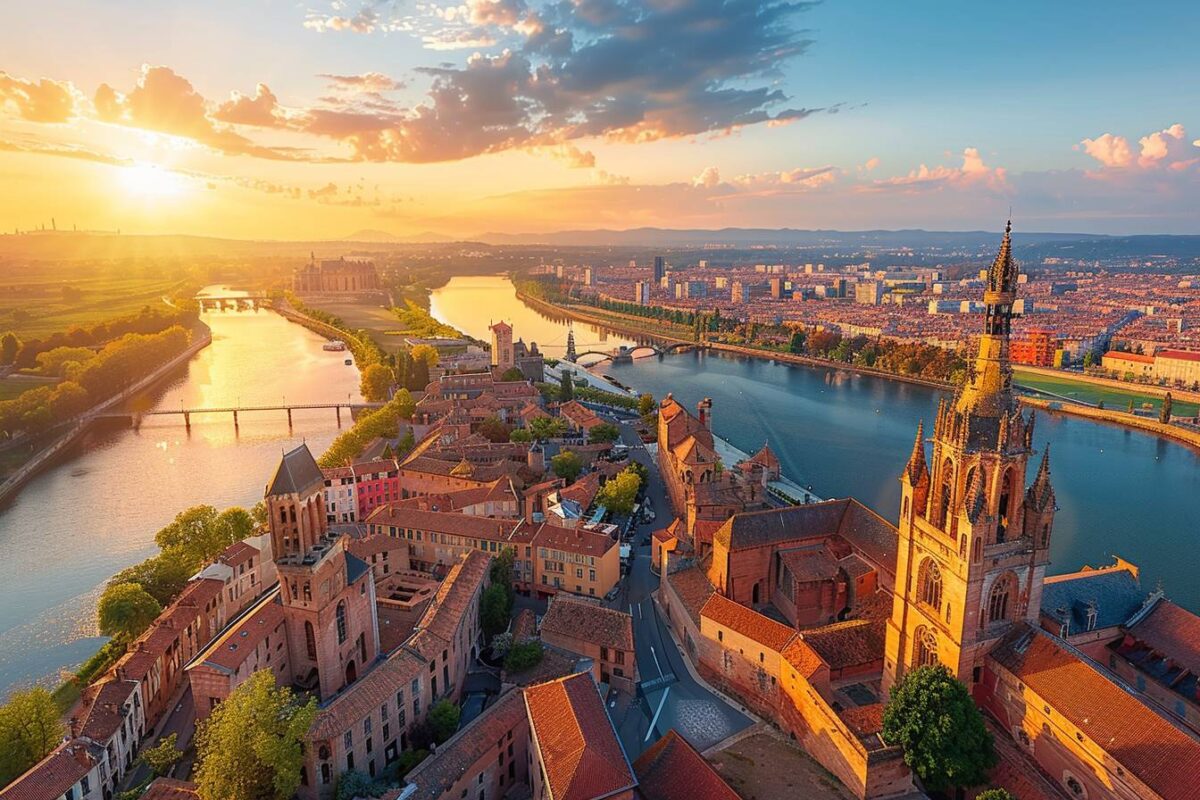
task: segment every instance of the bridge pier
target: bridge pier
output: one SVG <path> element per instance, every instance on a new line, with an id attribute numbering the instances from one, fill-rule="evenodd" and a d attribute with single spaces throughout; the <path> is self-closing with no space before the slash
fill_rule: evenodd
<path id="1" fill-rule="evenodd" d="M 184 414 L 185 428 L 189 433 L 191 428 L 190 423 L 190 413 L 185 411 Z"/>
<path id="2" fill-rule="evenodd" d="M 233 420 L 236 429 L 239 425 L 238 412 L 239 411 L 235 410 L 231 413 L 233 413 Z"/>
<path id="3" fill-rule="evenodd" d="M 340 430 L 341 426 L 341 416 L 340 412 L 342 407 L 338 404 L 335 408 L 337 422 L 337 426 Z"/>
<path id="4" fill-rule="evenodd" d="M 289 407 L 287 410 L 287 414 L 289 430 L 291 430 L 293 424 L 292 417 L 292 409 Z"/>

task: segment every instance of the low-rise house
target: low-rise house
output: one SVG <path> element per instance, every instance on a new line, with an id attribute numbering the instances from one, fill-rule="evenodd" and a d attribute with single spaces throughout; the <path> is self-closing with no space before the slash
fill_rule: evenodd
<path id="1" fill-rule="evenodd" d="M 566 594 L 559 594 L 552 599 L 541 621 L 540 633 L 543 644 L 591 659 L 593 677 L 599 682 L 627 692 L 633 692 L 636 688 L 638 673 L 634 645 L 632 615 L 605 607 L 600 604 Z"/>

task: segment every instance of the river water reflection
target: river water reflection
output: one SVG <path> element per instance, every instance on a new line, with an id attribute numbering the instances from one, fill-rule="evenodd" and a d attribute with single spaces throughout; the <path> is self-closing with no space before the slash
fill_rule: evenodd
<path id="1" fill-rule="evenodd" d="M 756 359 L 692 352 L 604 368 L 623 383 L 661 398 L 669 391 L 691 407 L 705 395 L 714 398 L 714 430 L 743 450 L 754 451 L 767 440 L 778 455 L 785 473 L 825 497 L 855 496 L 894 522 L 899 510 L 899 475 L 911 449 L 918 419 L 931 425 L 940 393 L 923 387 L 832 370 L 778 364 Z M 1142 586 L 1149 592 L 1160 580 L 1169 598 L 1199 612 L 1200 608 L 1200 454 L 1187 447 L 1131 430 L 1062 416 L 1041 414 L 1036 427 L 1035 448 L 1051 445 L 1052 477 L 1059 508 L 1051 550 L 1051 573 L 1111 563 L 1114 554 L 1140 565 Z M 433 313 L 441 319 L 480 337 L 478 319 L 486 333 L 486 315 L 504 316 L 518 333 L 558 325 L 516 299 L 509 281 L 500 276 L 484 278 L 456 278 L 434 294 Z M 1030 463 L 1031 480 L 1039 459 Z"/>
<path id="2" fill-rule="evenodd" d="M 139 429 L 94 431 L 73 456 L 34 478 L 0 514 L 0 698 L 14 685 L 54 681 L 59 669 L 85 660 L 103 640 L 95 635 L 94 606 L 101 587 L 112 574 L 156 552 L 152 536 L 180 510 L 204 502 L 219 507 L 257 503 L 283 450 L 304 441 L 319 454 L 338 432 L 334 411 L 294 411 L 291 431 L 284 412 L 242 413 L 236 431 L 230 415 L 193 415 L 190 435 L 179 416 L 147 418 Z M 213 343 L 196 355 L 174 381 L 145 399 L 145 408 L 203 407 L 359 400 L 357 369 L 343 364 L 346 354 L 322 351 L 323 338 L 268 311 L 216 311 L 202 315 L 213 332 Z"/>

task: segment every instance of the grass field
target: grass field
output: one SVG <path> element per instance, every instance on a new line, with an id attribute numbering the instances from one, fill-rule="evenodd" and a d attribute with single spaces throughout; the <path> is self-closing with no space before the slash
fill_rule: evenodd
<path id="1" fill-rule="evenodd" d="M 397 352 L 405 347 L 404 338 L 411 336 L 425 337 L 431 334 L 427 332 L 415 331 L 401 321 L 393 310 L 380 305 L 364 302 L 331 300 L 323 298 L 319 299 L 302 298 L 309 307 L 337 315 L 346 325 L 354 330 L 365 329 L 378 344 L 389 352 Z M 428 322 L 433 325 L 437 323 L 430 318 Z M 421 311 L 424 316 L 428 318 L 428 312 Z"/>
<path id="2" fill-rule="evenodd" d="M 112 318 L 134 314 L 147 305 L 154 307 L 160 305 L 160 298 L 179 285 L 179 280 L 164 277 L 112 276 L 99 276 L 65 280 L 43 280 L 35 282 L 0 284 L 0 332 L 11 330 L 23 339 L 42 338 L 77 325 L 88 325 Z"/>
<path id="3" fill-rule="evenodd" d="M 1144 403 L 1151 403 L 1156 414 L 1161 407 L 1162 397 L 1148 392 L 1139 392 L 1134 386 L 1127 390 L 1110 387 L 1064 377 L 1052 377 L 1025 372 L 1018 368 L 1014 372 L 1014 379 L 1017 384 L 1045 391 L 1084 402 L 1094 404 L 1103 401 L 1106 408 L 1117 410 L 1125 410 L 1132 399 L 1136 408 L 1141 409 Z M 1196 414 L 1199 406 L 1195 403 L 1173 399 L 1173 414 L 1183 416 L 1191 416 Z"/>

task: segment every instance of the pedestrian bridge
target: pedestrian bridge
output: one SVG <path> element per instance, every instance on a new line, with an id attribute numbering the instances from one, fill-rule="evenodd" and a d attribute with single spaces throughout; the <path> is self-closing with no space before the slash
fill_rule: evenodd
<path id="1" fill-rule="evenodd" d="M 635 358 L 647 357 L 651 355 L 656 355 L 660 358 L 666 354 L 680 350 L 706 347 L 702 343 L 679 342 L 659 347 L 651 344 L 642 344 L 631 347 L 623 345 L 610 351 L 604 351 L 590 350 L 577 354 L 575 361 L 577 362 L 587 356 L 600 356 L 591 364 L 599 364 L 606 360 L 616 363 L 629 363 Z"/>
<path id="2" fill-rule="evenodd" d="M 201 414 L 232 414 L 235 427 L 239 424 L 239 413 L 271 412 L 286 411 L 289 427 L 292 425 L 292 413 L 297 410 L 334 409 L 340 427 L 342 409 L 347 410 L 352 416 L 360 411 L 381 408 L 384 402 L 301 403 L 272 405 L 211 407 L 183 407 L 176 409 L 158 409 L 141 412 L 108 411 L 97 414 L 96 419 L 112 419 L 125 420 L 137 428 L 144 417 L 159 417 L 182 416 L 186 429 L 191 430 L 191 416 Z"/>

